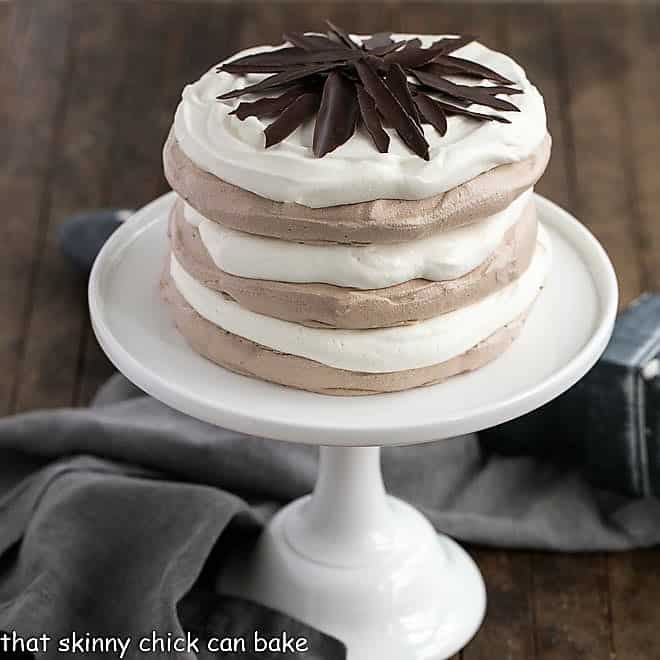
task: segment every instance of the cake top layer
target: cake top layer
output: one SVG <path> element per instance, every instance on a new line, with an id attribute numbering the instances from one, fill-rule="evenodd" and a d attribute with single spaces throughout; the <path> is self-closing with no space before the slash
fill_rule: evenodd
<path id="1" fill-rule="evenodd" d="M 356 47 L 325 56 L 326 62 L 301 66 L 312 75 L 302 76 L 298 56 L 307 57 L 299 44 L 260 47 L 241 52 L 224 63 L 224 70 L 214 67 L 197 82 L 185 88 L 175 117 L 174 133 L 184 153 L 201 168 L 226 181 L 268 199 L 320 207 L 382 199 L 421 199 L 443 193 L 498 165 L 520 161 L 530 156 L 546 136 L 546 118 L 542 97 L 513 60 L 474 41 L 457 48 L 445 48 L 457 37 L 421 35 L 382 36 L 370 42 L 376 53 L 364 56 L 369 37 L 349 37 Z M 442 55 L 445 65 L 413 67 L 415 58 L 419 61 L 447 49 L 451 56 Z M 388 47 L 400 62 L 413 64 L 401 66 L 388 62 Z M 451 75 L 452 63 L 471 75 Z M 410 90 L 415 97 L 415 106 L 404 107 Z M 263 84 L 275 74 L 278 85 Z M 498 87 L 497 95 L 483 91 L 488 87 Z M 391 43 L 406 40 L 411 45 L 397 46 Z M 344 58 L 340 70 L 335 65 L 336 58 Z M 252 114 L 270 104 L 269 112 Z M 400 100 L 389 98 L 387 86 Z M 476 76 L 483 66 L 486 79 Z M 252 94 L 242 90 L 256 85 Z M 285 95 L 283 102 L 269 100 Z M 250 56 L 269 53 L 266 58 Z M 477 115 L 497 118 L 489 121 Z"/>

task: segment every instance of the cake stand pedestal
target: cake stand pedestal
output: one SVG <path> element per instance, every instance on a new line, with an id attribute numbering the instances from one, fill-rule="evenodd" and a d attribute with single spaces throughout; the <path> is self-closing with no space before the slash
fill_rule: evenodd
<path id="1" fill-rule="evenodd" d="M 350 660 L 446 658 L 460 649 L 476 633 L 485 612 L 485 589 L 480 573 L 468 554 L 446 535 L 438 535 L 427 520 L 405 502 L 386 495 L 379 464 L 379 447 L 321 447 L 319 477 L 312 495 L 293 502 L 278 513 L 260 537 L 251 557 L 238 557 L 230 563 L 219 582 L 219 591 L 245 597 L 288 613 L 342 640 L 347 646 Z"/>
<path id="2" fill-rule="evenodd" d="M 617 282 L 609 259 L 592 235 L 569 214 L 541 197 L 536 198 L 539 215 L 552 240 L 553 270 L 517 342 L 503 356 L 478 371 L 458 376 L 438 385 L 400 393 L 361 397 L 329 397 L 287 388 L 233 374 L 197 356 L 177 333 L 158 294 L 158 281 L 167 253 L 166 218 L 175 196 L 167 194 L 143 208 L 110 238 L 96 260 L 89 283 L 90 316 L 99 342 L 117 368 L 142 389 L 172 407 L 197 418 L 238 431 L 275 439 L 320 445 L 320 469 L 314 493 L 281 509 L 262 533 L 252 553 L 231 558 L 218 581 L 219 591 L 247 597 L 297 618 L 345 642 L 349 660 L 442 660 L 462 648 L 477 630 L 485 611 L 485 590 L 479 571 L 467 554 L 448 537 L 436 533 L 425 518 L 408 504 L 386 495 L 379 464 L 379 446 L 421 443 L 476 431 L 530 412 L 572 386 L 598 359 L 611 335 L 617 307 Z"/>

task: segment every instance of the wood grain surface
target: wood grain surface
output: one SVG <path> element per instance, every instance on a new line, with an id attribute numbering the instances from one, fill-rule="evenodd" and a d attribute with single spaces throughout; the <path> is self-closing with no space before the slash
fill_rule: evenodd
<path id="1" fill-rule="evenodd" d="M 4 414 L 44 407 L 84 405 L 112 370 L 93 338 L 87 313 L 84 277 L 74 272 L 57 252 L 57 226 L 72 212 L 100 207 L 136 208 L 166 190 L 159 153 L 182 87 L 221 58 L 244 46 L 277 41 L 284 29 L 318 29 L 326 17 L 360 32 L 394 29 L 415 32 L 466 31 L 519 59 L 545 96 L 554 143 L 552 160 L 538 190 L 577 214 L 605 245 L 618 273 L 623 305 L 644 290 L 660 288 L 660 8 L 653 2 L 508 4 L 419 2 L 400 0 L 382 2 L 253 2 L 20 0 L 0 3 L 0 196 L 3 211 L 0 269 L 0 408 Z M 650 550 L 618 554 L 566 555 L 471 548 L 489 587 L 489 609 L 484 627 L 460 655 L 466 660 L 657 660 L 660 656 L 660 550 Z"/>

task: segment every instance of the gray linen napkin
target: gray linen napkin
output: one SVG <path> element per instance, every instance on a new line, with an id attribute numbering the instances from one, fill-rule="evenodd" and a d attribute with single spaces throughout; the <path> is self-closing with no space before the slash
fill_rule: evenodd
<path id="1" fill-rule="evenodd" d="M 246 651 L 227 656 L 240 660 L 283 656 L 254 651 L 250 636 L 257 629 L 264 640 L 286 633 L 307 640 L 309 650 L 285 656 L 310 660 L 343 660 L 346 651 L 342 643 L 284 615 L 243 600 L 217 595 L 212 588 L 226 547 L 238 541 L 249 545 L 281 502 L 306 490 L 314 471 L 314 457 L 304 452 L 279 456 L 268 443 L 210 427 L 175 412 L 136 390 L 118 375 L 101 391 L 98 402 L 90 409 L 37 412 L 0 420 L 0 630 L 11 631 L 22 645 L 44 633 L 52 637 L 42 658 L 62 658 L 59 644 L 78 640 L 129 640 L 125 657 L 212 658 L 206 646 L 210 637 L 246 639 Z M 138 644 L 154 630 L 159 639 L 193 639 L 189 652 L 140 653 Z M 84 657 L 121 657 L 96 650 Z"/>

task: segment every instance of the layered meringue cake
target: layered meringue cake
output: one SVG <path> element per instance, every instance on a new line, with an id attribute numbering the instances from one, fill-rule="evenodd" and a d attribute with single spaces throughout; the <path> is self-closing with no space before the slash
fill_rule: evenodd
<path id="1" fill-rule="evenodd" d="M 170 250 L 162 279 L 162 291 L 178 330 L 198 354 L 236 373 L 323 394 L 358 395 L 398 391 L 433 384 L 496 359 L 517 337 L 550 269 L 550 243 L 536 216 L 532 189 L 547 165 L 551 148 L 543 100 L 518 63 L 472 39 L 458 35 L 350 34 L 330 23 L 328 33 L 288 33 L 281 45 L 252 48 L 228 59 L 185 88 L 164 148 L 164 173 L 178 197 L 169 217 Z"/>

